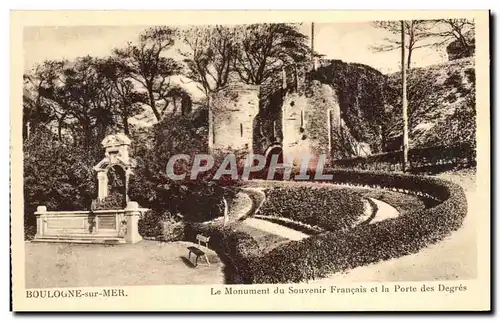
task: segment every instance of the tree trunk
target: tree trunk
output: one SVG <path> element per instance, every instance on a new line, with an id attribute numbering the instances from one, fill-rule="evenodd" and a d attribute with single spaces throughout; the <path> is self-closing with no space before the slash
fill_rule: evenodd
<path id="1" fill-rule="evenodd" d="M 29 122 L 23 122 L 23 140 L 25 140 L 29 139 Z"/>
<path id="2" fill-rule="evenodd" d="M 413 49 L 411 48 L 409 48 L 408 51 L 407 64 L 407 68 L 408 70 L 411 69 L 411 65 L 412 53 Z"/>
<path id="3" fill-rule="evenodd" d="M 62 122 L 60 121 L 58 125 L 58 138 L 61 143 L 62 141 Z"/>
<path id="4" fill-rule="evenodd" d="M 408 106 L 407 97 L 407 81 L 405 61 L 405 26 L 403 21 L 401 21 L 401 43 L 403 44 L 401 47 L 401 58 L 402 74 L 401 72 L 402 80 L 402 100 L 403 132 L 403 158 L 402 162 L 403 172 L 406 172 L 408 169 L 408 121 L 407 104 Z M 410 58 L 411 50 L 409 50 L 408 59 L 408 66 L 411 62 Z"/>
<path id="5" fill-rule="evenodd" d="M 128 116 L 124 115 L 126 116 L 123 116 L 123 123 L 124 131 L 125 135 L 129 136 L 129 131 Z"/>
<path id="6" fill-rule="evenodd" d="M 158 122 L 159 121 L 161 120 L 161 116 L 156 107 L 154 96 L 152 89 L 153 88 L 148 88 L 148 94 L 149 98 L 150 106 L 151 107 L 154 114 Z"/>

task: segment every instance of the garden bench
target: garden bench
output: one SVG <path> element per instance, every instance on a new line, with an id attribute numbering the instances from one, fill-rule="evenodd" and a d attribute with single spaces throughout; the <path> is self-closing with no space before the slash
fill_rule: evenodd
<path id="1" fill-rule="evenodd" d="M 206 253 L 204 252 L 208 250 L 208 243 L 210 238 L 200 234 L 199 233 L 196 237 L 197 242 L 198 240 L 198 245 L 196 246 L 192 246 L 188 247 L 189 253 L 188 258 L 190 261 L 191 254 L 196 255 L 195 266 L 197 266 L 198 258 L 202 256 L 204 256 L 208 265 L 210 266 L 210 264 Z M 204 246 L 205 251 L 201 250 Z"/>

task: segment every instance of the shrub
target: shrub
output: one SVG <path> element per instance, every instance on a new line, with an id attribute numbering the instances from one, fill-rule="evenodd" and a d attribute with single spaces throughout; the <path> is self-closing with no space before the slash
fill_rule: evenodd
<path id="1" fill-rule="evenodd" d="M 476 81 L 475 76 L 475 69 L 473 68 L 467 68 L 464 72 L 469 82 L 475 84 Z"/>
<path id="2" fill-rule="evenodd" d="M 444 81 L 444 85 L 448 85 L 452 87 L 459 88 L 462 86 L 462 78 L 460 74 L 461 73 L 455 72 L 454 73 L 450 73 L 448 78 Z"/>
<path id="3" fill-rule="evenodd" d="M 124 196 L 120 194 L 112 194 L 107 197 L 103 200 L 101 201 L 97 199 L 92 201 L 91 208 L 93 210 L 99 210 L 120 209 L 124 209 L 126 205 L 125 203 Z"/>
<path id="4" fill-rule="evenodd" d="M 141 218 L 138 222 L 138 230 L 140 235 L 144 237 L 157 238 L 161 238 L 163 235 L 163 223 L 167 219 L 167 215 L 163 212 L 151 211 L 147 211 Z"/>
<path id="5" fill-rule="evenodd" d="M 300 241 L 289 242 L 267 253 L 258 260 L 252 260 L 253 283 L 281 283 L 298 282 L 323 277 L 330 273 L 338 272 L 364 265 L 413 253 L 432 243 L 439 241 L 460 227 L 467 212 L 467 205 L 465 195 L 461 187 L 450 182 L 428 177 L 384 173 L 329 170 L 333 175 L 333 182 L 338 183 L 397 189 L 403 191 L 429 195 L 441 201 L 438 205 L 432 208 L 411 212 L 399 217 L 382 221 L 375 224 L 359 225 L 355 228 L 347 231 L 329 232 L 307 238 Z"/>
<path id="6" fill-rule="evenodd" d="M 259 246 L 255 240 L 248 234 L 240 231 L 236 231 L 229 226 L 225 227 L 221 225 L 213 223 L 206 224 L 198 223 L 188 223 L 185 227 L 185 239 L 189 241 L 196 242 L 196 234 L 202 234 L 210 237 L 209 247 L 217 252 L 226 265 L 230 266 L 233 273 L 227 275 L 229 283 L 241 283 L 245 284 L 252 283 L 253 272 L 251 269 L 252 263 L 257 257 L 260 252 Z"/>
<path id="7" fill-rule="evenodd" d="M 92 167 L 98 162 L 80 146 L 69 146 L 57 141 L 56 137 L 48 131 L 39 130 L 23 143 L 24 197 L 24 208 L 25 238 L 31 238 L 36 228 L 36 219 L 34 213 L 39 205 L 47 206 L 48 210 L 80 210 L 89 209 L 96 192 L 96 177 Z"/>
<path id="8" fill-rule="evenodd" d="M 184 234 L 185 226 L 184 222 L 180 221 L 177 222 L 173 220 L 167 220 L 162 222 L 162 235 L 161 239 L 166 242 L 183 240 L 184 238 Z"/>
<path id="9" fill-rule="evenodd" d="M 311 73 L 310 77 L 319 81 L 325 84 L 331 85 L 336 94 L 343 119 L 354 139 L 361 142 L 369 142 L 371 150 L 378 151 L 381 149 L 381 130 L 380 126 L 384 124 L 387 89 L 386 87 L 387 77 L 374 68 L 366 65 L 355 63 L 346 63 L 339 60 L 331 60 Z"/>
<path id="10" fill-rule="evenodd" d="M 277 187 L 265 190 L 266 198 L 259 211 L 260 215 L 278 216 L 287 218 L 313 226 L 318 226 L 330 231 L 337 231 L 351 226 L 363 213 L 364 209 L 361 197 L 356 193 L 352 191 L 327 188 L 316 188 L 309 186 L 287 186 L 285 187 Z"/>
<path id="11" fill-rule="evenodd" d="M 193 120 L 193 116 L 181 116 L 173 115 L 166 120 L 156 124 L 149 134 L 147 146 L 142 146 L 138 143 L 135 149 L 138 153 L 132 156 L 137 160 L 137 165 L 131 178 L 129 186 L 129 192 L 130 198 L 136 201 L 144 207 L 157 211 L 167 210 L 173 213 L 181 213 L 187 221 L 208 221 L 223 214 L 222 199 L 228 192 L 220 184 L 216 184 L 202 175 L 196 180 L 190 180 L 188 174 L 186 180 L 180 181 L 173 180 L 168 177 L 166 166 L 170 157 L 179 154 L 191 155 L 191 161 L 196 153 L 207 153 L 207 136 L 203 128 L 199 128 Z M 178 162 L 175 171 L 184 170 L 182 162 Z"/>
<path id="12" fill-rule="evenodd" d="M 175 220 L 168 212 L 148 211 L 141 217 L 138 223 L 139 234 L 144 237 L 164 241 L 176 241 L 184 239 L 184 222 Z"/>
<path id="13" fill-rule="evenodd" d="M 452 112 L 462 108 L 473 95 L 475 90 L 474 59 L 469 58 L 447 63 L 439 64 L 422 68 L 412 68 L 408 74 L 408 129 L 409 139 L 412 145 L 417 148 L 439 145 L 449 146 L 467 141 L 461 133 L 461 128 L 467 130 L 475 125 L 475 118 L 465 117 L 458 130 L 453 126 L 447 124 Z M 384 136 L 385 142 L 389 143 L 403 132 L 403 120 L 401 116 L 402 104 L 400 92 L 401 84 L 401 73 L 389 74 L 388 81 L 386 102 L 387 106 L 387 121 L 383 122 L 385 129 Z M 394 150 L 393 144 L 386 144 L 384 151 Z M 475 113 L 475 101 L 472 106 L 471 112 Z"/>
<path id="14" fill-rule="evenodd" d="M 417 170 L 421 168 L 430 168 L 435 167 L 437 170 L 440 164 L 449 164 L 453 166 L 475 166 L 475 145 L 472 138 L 467 141 L 450 146 L 435 146 L 424 148 L 417 148 L 409 150 L 408 157 L 412 170 Z M 366 169 L 371 170 L 400 170 L 399 165 L 402 159 L 403 155 L 402 151 L 397 151 L 364 157 L 360 157 L 348 159 L 335 160 L 332 165 L 337 167 L 346 168 Z M 468 126 L 462 127 L 462 132 L 456 127 L 460 124 L 457 120 L 454 124 L 460 134 L 465 133 L 462 137 L 469 133 Z M 455 116 L 448 117 L 448 128 L 453 125 L 451 122 Z M 446 132 L 443 133 L 439 131 L 439 134 L 446 135 Z M 475 129 L 469 132 L 475 134 Z M 439 141 L 439 136 L 435 138 Z"/>

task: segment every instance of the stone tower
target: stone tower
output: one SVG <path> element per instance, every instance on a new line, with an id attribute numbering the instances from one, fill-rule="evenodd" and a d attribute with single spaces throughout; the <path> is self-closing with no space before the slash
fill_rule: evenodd
<path id="1" fill-rule="evenodd" d="M 282 110 L 283 146 L 283 151 L 284 155 L 292 155 L 295 157 L 301 157 L 307 154 L 316 158 L 320 155 L 325 155 L 328 162 L 331 157 L 333 139 L 336 139 L 335 134 L 338 130 L 340 126 L 340 109 L 336 95 L 333 89 L 329 86 L 318 81 L 312 81 L 305 84 L 306 92 L 296 91 L 287 93 L 284 99 Z"/>
<path id="2" fill-rule="evenodd" d="M 226 88 L 212 95 L 210 100 L 209 125 L 209 149 L 212 151 L 244 151 L 251 153 L 253 149 L 252 143 L 253 137 L 254 122 L 259 110 L 259 86 L 234 83 Z"/>

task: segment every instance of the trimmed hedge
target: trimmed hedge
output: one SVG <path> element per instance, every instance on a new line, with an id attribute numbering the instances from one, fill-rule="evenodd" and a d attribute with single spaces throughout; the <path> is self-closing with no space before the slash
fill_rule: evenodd
<path id="1" fill-rule="evenodd" d="M 240 231 L 236 231 L 229 226 L 225 227 L 219 224 L 211 223 L 186 223 L 184 235 L 186 240 L 197 243 L 196 238 L 196 234 L 202 234 L 210 237 L 209 247 L 217 253 L 227 267 L 230 267 L 230 273 L 226 273 L 227 283 L 238 284 L 250 284 L 252 280 L 253 274 L 250 267 L 260 253 L 260 249 L 258 243 L 248 234 Z"/>
<path id="2" fill-rule="evenodd" d="M 427 196 L 439 200 L 439 204 L 431 208 L 410 212 L 405 215 L 372 224 L 362 224 L 352 229 L 323 233 L 311 236 L 300 241 L 291 241 L 261 255 L 258 243 L 248 234 L 214 224 L 191 223 L 186 226 L 186 240 L 194 241 L 197 233 L 211 236 L 210 247 L 216 251 L 227 266 L 231 266 L 233 270 L 229 277 L 228 283 L 294 283 L 324 277 L 331 273 L 340 272 L 357 267 L 414 253 L 431 244 L 441 240 L 460 227 L 467 212 L 467 202 L 463 189 L 454 183 L 430 177 L 397 174 L 340 170 L 328 170 L 327 173 L 333 174 L 333 183 L 345 184 L 395 190 L 402 192 Z"/>
<path id="3" fill-rule="evenodd" d="M 252 261 L 253 283 L 284 283 L 297 282 L 324 277 L 329 274 L 380 261 L 415 253 L 424 247 L 442 239 L 461 226 L 463 219 L 467 213 L 467 205 L 465 195 L 461 187 L 450 182 L 428 177 L 368 172 L 361 172 L 334 170 L 329 170 L 334 175 L 333 182 L 382 188 L 395 188 L 408 192 L 421 192 L 432 195 L 443 201 L 435 207 L 414 212 L 406 215 L 372 224 L 359 226 L 348 231 L 330 232 L 285 244 L 267 253 L 258 260 Z"/>
<path id="4" fill-rule="evenodd" d="M 409 162 L 411 166 L 411 170 L 416 171 L 420 169 L 430 169 L 435 168 L 437 170 L 444 165 L 463 166 L 476 166 L 476 152 L 475 147 L 466 142 L 450 146 L 435 146 L 424 148 L 418 148 L 410 149 L 408 153 Z M 365 157 L 359 157 L 347 159 L 339 159 L 332 162 L 332 166 L 343 168 L 354 168 L 366 170 L 375 170 L 396 171 L 401 170 L 401 161 L 403 158 L 403 151 L 392 152 L 377 154 Z"/>
<path id="5" fill-rule="evenodd" d="M 337 231 L 351 226 L 364 213 L 364 208 L 362 198 L 355 192 L 347 190 L 342 190 L 322 188 L 316 188 L 309 186 L 287 186 L 285 187 L 277 187 L 265 190 L 266 199 L 259 210 L 259 215 L 270 216 L 276 216 L 288 218 L 294 221 L 298 221 L 313 226 L 318 226 L 329 231 Z"/>

